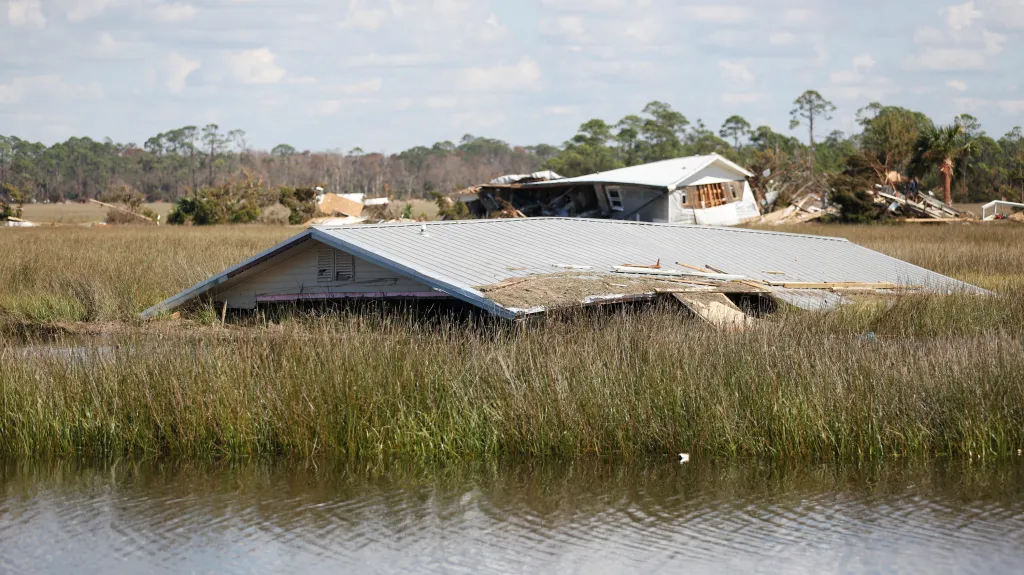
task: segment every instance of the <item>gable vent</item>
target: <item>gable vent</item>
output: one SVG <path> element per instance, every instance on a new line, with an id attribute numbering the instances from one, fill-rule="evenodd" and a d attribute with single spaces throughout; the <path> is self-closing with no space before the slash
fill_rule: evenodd
<path id="1" fill-rule="evenodd" d="M 331 283 L 334 277 L 334 249 L 327 247 L 319 247 L 317 255 L 317 283 Z"/>
<path id="2" fill-rule="evenodd" d="M 334 280 L 337 282 L 348 282 L 354 280 L 354 258 L 351 254 L 337 250 L 334 251 Z"/>

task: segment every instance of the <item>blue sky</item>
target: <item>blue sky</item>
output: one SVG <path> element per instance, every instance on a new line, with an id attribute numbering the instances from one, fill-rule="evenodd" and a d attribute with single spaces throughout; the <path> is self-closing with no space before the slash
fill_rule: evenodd
<path id="1" fill-rule="evenodd" d="M 0 0 L 0 133 L 50 143 L 78 135 L 140 143 L 153 134 L 189 124 L 219 123 L 224 129 L 244 128 L 250 146 L 267 149 L 281 142 L 312 150 L 353 148 L 389 152 L 473 133 L 518 144 L 561 143 L 583 122 L 596 116 L 613 122 L 657 98 L 716 129 L 732 113 L 786 132 L 792 100 L 807 88 L 817 89 L 839 107 L 834 119 L 820 129 L 853 131 L 856 110 L 873 101 L 911 107 L 945 123 L 961 112 L 973 113 L 997 137 L 1024 121 L 1024 0 L 925 1 L 745 0 L 361 0 Z"/>

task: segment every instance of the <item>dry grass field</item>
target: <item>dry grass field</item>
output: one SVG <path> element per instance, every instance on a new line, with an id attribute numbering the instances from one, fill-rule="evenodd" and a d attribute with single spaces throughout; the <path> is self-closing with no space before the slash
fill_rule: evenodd
<path id="1" fill-rule="evenodd" d="M 770 458 L 823 461 L 934 457 L 1009 458 L 1024 446 L 1024 225 L 981 226 L 799 226 L 786 231 L 846 236 L 861 244 L 1000 292 L 1001 297 L 904 297 L 891 304 L 867 305 L 826 313 L 783 312 L 742 333 L 720 333 L 668 307 L 549 319 L 519 327 L 355 313 L 300 315 L 273 323 L 250 322 L 220 327 L 211 312 L 143 325 L 135 316 L 140 310 L 294 233 L 285 227 L 245 226 L 206 229 L 165 227 L 0 229 L 0 326 L 38 326 L 66 322 L 112 322 L 119 327 L 97 341 L 77 339 L 26 340 L 20 328 L 0 334 L 0 456 L 330 457 L 369 462 L 402 459 L 443 462 L 497 458 L 563 459 L 668 457 L 683 450 L 707 458 Z"/>
<path id="2" fill-rule="evenodd" d="M 23 207 L 23 219 L 42 224 L 55 224 L 72 225 L 101 222 L 106 219 L 108 209 L 96 204 L 70 202 L 66 203 L 42 204 L 28 204 Z M 143 206 L 150 209 L 165 219 L 173 207 L 171 203 L 161 202 L 159 203 L 147 203 Z"/>

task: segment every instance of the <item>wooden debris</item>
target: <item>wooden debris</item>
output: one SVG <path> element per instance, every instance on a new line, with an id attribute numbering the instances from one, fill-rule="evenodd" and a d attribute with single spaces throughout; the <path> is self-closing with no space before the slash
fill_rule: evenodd
<path id="1" fill-rule="evenodd" d="M 485 286 L 479 289 L 485 292 L 491 292 L 509 288 L 529 281 L 532 277 L 522 277 L 518 278 L 512 278 L 489 286 Z"/>
<path id="2" fill-rule="evenodd" d="M 675 264 L 685 268 L 704 273 L 706 273 L 710 270 L 703 268 L 701 268 L 684 263 L 680 262 L 676 262 Z"/>
<path id="3" fill-rule="evenodd" d="M 626 266 L 619 266 L 614 268 L 615 273 L 677 277 L 693 276 L 708 279 L 714 279 L 728 281 L 746 279 L 746 276 L 700 272 L 693 272 L 666 270 L 661 270 L 646 268 L 637 268 Z"/>
<path id="4" fill-rule="evenodd" d="M 123 213 L 127 214 L 151 223 L 158 223 L 150 217 L 138 213 L 126 208 L 106 203 L 93 199 L 89 199 L 89 202 Z"/>
<path id="5" fill-rule="evenodd" d="M 651 265 L 629 264 L 622 264 L 622 267 L 635 268 L 642 269 L 661 270 L 660 258 L 655 264 Z"/>
<path id="6" fill-rule="evenodd" d="M 724 295 L 719 293 L 687 294 L 676 293 L 672 296 L 702 320 L 717 328 L 733 331 L 744 331 L 749 320 L 745 313 L 734 304 Z"/>
<path id="7" fill-rule="evenodd" d="M 753 281 L 747 280 L 738 280 L 736 283 L 742 284 L 755 289 L 759 293 L 770 293 L 772 290 L 765 285 Z"/>

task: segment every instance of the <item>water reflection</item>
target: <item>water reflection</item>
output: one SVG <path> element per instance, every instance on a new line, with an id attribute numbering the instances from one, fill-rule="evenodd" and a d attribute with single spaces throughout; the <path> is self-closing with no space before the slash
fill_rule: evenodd
<path id="1" fill-rule="evenodd" d="M 644 467 L 604 464 L 565 466 L 472 466 L 438 471 L 260 464 L 206 466 L 122 463 L 103 466 L 10 463 L 0 467 L 0 572 L 293 572 L 644 573 L 659 572 L 1024 573 L 1024 471 L 1021 467 L 887 465 L 875 468 L 785 468 L 753 465 L 733 467 L 661 465 Z"/>

